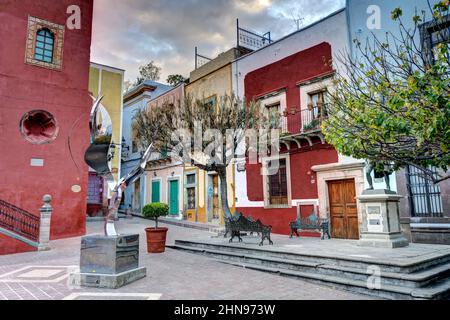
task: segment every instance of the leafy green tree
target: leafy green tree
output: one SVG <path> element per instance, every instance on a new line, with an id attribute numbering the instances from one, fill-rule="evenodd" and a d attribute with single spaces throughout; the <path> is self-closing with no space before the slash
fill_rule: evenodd
<path id="1" fill-rule="evenodd" d="M 329 110 L 329 118 L 322 124 L 327 141 L 343 154 L 360 159 L 368 159 L 379 165 L 390 164 L 396 169 L 410 165 L 421 169 L 424 176 L 437 183 L 450 178 L 448 170 L 450 163 L 450 60 L 448 27 L 434 33 L 434 37 L 442 39 L 441 43 L 430 49 L 422 45 L 419 34 L 425 21 L 425 14 L 412 17 L 413 27 L 407 27 L 402 21 L 402 11 L 399 7 L 392 12 L 392 19 L 398 22 L 399 34 L 387 33 L 383 40 L 373 36 L 364 43 L 354 40 L 356 51 L 354 55 L 342 55 L 339 59 L 344 66 L 343 70 L 339 70 L 331 96 Z M 430 8 L 436 23 L 449 23 L 449 1 L 445 0 Z M 437 175 L 432 172 L 430 165 L 440 169 Z"/>
<path id="2" fill-rule="evenodd" d="M 181 75 L 179 74 L 175 74 L 173 75 L 169 75 L 166 81 L 167 81 L 168 84 L 172 86 L 176 86 L 185 81 L 187 80 Z"/>

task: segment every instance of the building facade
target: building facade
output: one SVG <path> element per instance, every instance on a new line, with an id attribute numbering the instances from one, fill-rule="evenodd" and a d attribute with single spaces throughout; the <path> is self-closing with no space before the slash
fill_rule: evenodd
<path id="1" fill-rule="evenodd" d="M 124 94 L 123 107 L 122 136 L 122 157 L 120 175 L 122 177 L 126 175 L 138 164 L 142 154 L 137 141 L 133 136 L 132 127 L 133 117 L 137 111 L 147 108 L 149 102 L 165 92 L 171 89 L 171 87 L 154 81 L 147 80 L 139 85 L 131 89 Z M 147 192 L 146 188 L 147 184 L 146 180 L 146 176 L 141 176 L 132 186 L 128 186 L 123 197 L 123 202 L 120 208 L 123 211 L 131 209 L 133 213 L 140 214 L 146 200 L 145 196 Z"/>
<path id="2" fill-rule="evenodd" d="M 403 230 L 412 242 L 450 244 L 450 181 L 444 181 L 436 185 L 422 177 L 419 169 L 410 166 L 396 173 L 396 177 L 398 188 L 398 193 L 404 196 L 400 204 L 401 223 Z M 430 49 L 435 43 L 431 42 L 431 32 L 437 28 L 448 28 L 448 23 L 441 26 L 434 26 L 432 30 L 428 28 L 433 21 L 429 5 L 434 5 L 438 0 L 405 0 L 391 1 L 347 0 L 347 7 L 348 31 L 350 40 L 356 39 L 363 43 L 366 39 L 373 39 L 373 35 L 384 40 L 386 32 L 399 36 L 399 24 L 391 19 L 391 12 L 399 6 L 403 12 L 403 17 L 402 21 L 406 27 L 412 29 L 414 25 L 412 17 L 425 11 L 425 19 L 416 34 L 416 43 Z M 357 50 L 352 46 L 352 55 L 357 55 Z"/>
<path id="3" fill-rule="evenodd" d="M 43 195 L 50 194 L 53 198 L 52 204 L 54 209 L 51 219 L 51 240 L 85 234 L 86 204 L 88 169 L 84 162 L 84 153 L 89 145 L 89 114 L 92 102 L 88 91 L 93 0 L 65 0 L 59 1 L 41 0 L 38 5 L 32 0 L 2 2 L 0 11 L 2 47 L 0 52 L 0 146 L 3 151 L 0 156 L 0 197 L 2 204 L 0 214 L 3 218 L 7 207 L 10 214 L 39 216 Z M 9 253 L 31 249 L 12 237 L 6 236 L 0 231 L 0 254 L 9 249 Z M 80 28 L 67 28 L 66 23 L 70 15 L 67 9 L 74 4 L 80 8 Z M 2 220 L 1 228 L 6 229 L 11 227 L 6 220 Z"/>
<path id="4" fill-rule="evenodd" d="M 148 162 L 146 170 L 146 191 L 145 203 L 163 202 L 169 205 L 169 217 L 180 220 L 183 218 L 183 209 L 184 197 L 183 193 L 184 177 L 184 165 L 180 160 L 168 158 L 167 154 L 161 153 Z M 148 108 L 160 106 L 169 107 L 183 102 L 184 96 L 184 82 L 154 99 L 149 102 Z"/>
<path id="5" fill-rule="evenodd" d="M 184 172 L 184 211 L 184 219 L 192 222 L 211 223 L 219 225 L 224 223 L 224 216 L 220 196 L 220 183 L 218 174 L 214 172 L 207 172 L 196 167 L 190 166 L 186 166 Z M 241 53 L 235 47 L 221 54 L 216 58 L 209 61 L 191 72 L 189 80 L 185 88 L 185 94 L 193 99 L 203 101 L 212 105 L 212 107 L 216 106 L 221 96 L 233 94 L 232 81 L 232 61 L 239 57 Z M 234 162 L 227 167 L 227 188 L 228 202 L 231 212 L 235 211 Z"/>
<path id="6" fill-rule="evenodd" d="M 111 163 L 112 174 L 117 182 L 120 178 L 121 150 L 122 125 L 123 103 L 123 83 L 125 71 L 120 69 L 96 63 L 91 63 L 89 78 L 89 90 L 95 99 L 99 96 L 103 96 L 102 103 L 107 110 L 111 118 L 112 124 L 112 143 L 116 146 Z M 105 215 L 108 205 L 108 200 L 111 195 L 107 184 L 102 177 L 97 175 L 91 168 L 89 171 L 87 200 L 87 212 L 88 216 L 101 216 Z"/>
<path id="7" fill-rule="evenodd" d="M 274 159 L 269 157 L 259 159 L 259 163 L 255 164 L 246 163 L 244 170 L 241 165 L 236 171 L 236 184 L 242 187 L 237 192 L 236 210 L 273 226 L 273 231 L 282 234 L 290 234 L 289 223 L 299 217 L 306 217 L 314 213 L 323 219 L 330 218 L 332 235 L 334 238 L 359 239 L 359 229 L 362 222 L 360 205 L 356 199 L 367 186 L 365 179 L 365 163 L 339 154 L 331 145 L 327 144 L 320 129 L 321 122 L 327 115 L 327 93 L 334 89 L 332 80 L 338 66 L 336 57 L 349 45 L 346 11 L 342 9 L 315 23 L 236 60 L 233 64 L 233 83 L 235 92 L 241 97 L 261 102 L 270 111 L 274 110 L 282 115 L 280 123 L 281 135 L 279 169 L 275 175 L 261 175 L 262 169 L 268 167 Z M 310 235 L 319 235 L 312 233 L 304 233 Z"/>

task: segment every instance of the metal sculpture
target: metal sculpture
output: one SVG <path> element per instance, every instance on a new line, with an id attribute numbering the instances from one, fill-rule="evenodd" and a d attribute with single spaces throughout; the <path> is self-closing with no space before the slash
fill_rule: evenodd
<path id="1" fill-rule="evenodd" d="M 149 146 L 141 158 L 139 164 L 117 182 L 111 170 L 111 161 L 113 157 L 116 146 L 112 141 L 112 123 L 111 118 L 107 110 L 101 103 L 103 96 L 99 96 L 94 103 L 90 115 L 90 145 L 85 154 L 85 162 L 99 175 L 105 179 L 112 193 L 108 209 L 108 213 L 105 219 L 104 231 L 106 236 L 117 236 L 114 218 L 120 205 L 123 194 L 127 186 L 131 185 L 135 181 L 144 173 L 146 165 L 150 158 L 152 145 Z"/>
<path id="2" fill-rule="evenodd" d="M 378 163 L 368 160 L 366 160 L 366 178 L 370 187 L 366 190 L 372 190 L 374 189 L 373 180 L 371 174 L 372 172 L 376 170 L 377 164 Z M 390 176 L 393 172 L 393 171 L 392 167 L 388 165 L 384 165 L 382 172 L 381 172 L 384 178 L 386 187 L 389 191 L 391 190 L 390 181 Z"/>

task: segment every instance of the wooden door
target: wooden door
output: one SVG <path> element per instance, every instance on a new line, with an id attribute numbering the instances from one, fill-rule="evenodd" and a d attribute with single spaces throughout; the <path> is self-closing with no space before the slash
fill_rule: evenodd
<path id="1" fill-rule="evenodd" d="M 328 182 L 328 187 L 330 207 L 331 231 L 333 238 L 348 239 L 359 239 L 359 229 L 357 209 L 355 186 L 355 182 L 354 179 L 334 181 Z"/>
<path id="2" fill-rule="evenodd" d="M 170 190 L 169 199 L 170 203 L 169 204 L 169 209 L 170 207 L 169 213 L 172 215 L 178 215 L 179 207 L 179 184 L 178 180 L 172 180 L 170 181 L 169 190 Z"/>

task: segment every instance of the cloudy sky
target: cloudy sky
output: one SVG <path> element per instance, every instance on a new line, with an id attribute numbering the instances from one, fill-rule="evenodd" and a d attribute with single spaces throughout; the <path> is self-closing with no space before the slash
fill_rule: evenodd
<path id="1" fill-rule="evenodd" d="M 138 74 L 138 67 L 152 60 L 163 69 L 160 81 L 165 82 L 168 74 L 183 74 L 186 78 L 194 67 L 194 49 L 197 45 L 200 53 L 209 57 L 214 57 L 218 54 L 234 46 L 236 42 L 236 18 L 238 18 L 242 27 L 262 34 L 271 30 L 273 40 L 277 39 L 296 30 L 294 19 L 303 18 L 303 27 L 343 7 L 345 0 L 127 0 L 95 0 L 93 34 L 92 61 L 121 68 L 126 70 L 125 79 L 134 80 Z"/>

